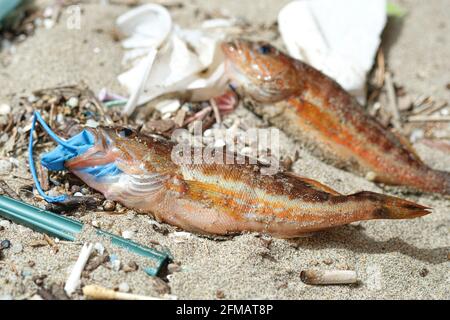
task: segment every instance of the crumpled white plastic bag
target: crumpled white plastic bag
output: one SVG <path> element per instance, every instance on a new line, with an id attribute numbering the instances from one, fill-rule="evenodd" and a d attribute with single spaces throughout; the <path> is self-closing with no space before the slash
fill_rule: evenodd
<path id="1" fill-rule="evenodd" d="M 199 29 L 184 29 L 173 23 L 169 12 L 163 6 L 156 4 L 147 4 L 128 11 L 117 19 L 117 25 L 120 31 L 129 37 L 121 43 L 127 51 L 124 56 L 124 63 L 134 62 L 133 67 L 118 77 L 119 82 L 126 87 L 130 94 L 130 98 L 122 113 L 128 115 L 133 113 L 137 105 L 145 103 L 164 94 L 183 91 L 191 91 L 193 100 L 198 99 L 207 99 L 221 93 L 225 88 L 226 82 L 222 54 L 218 44 L 224 39 L 228 27 L 234 25 L 231 21 L 222 19 L 210 20 L 204 22 Z"/>
<path id="2" fill-rule="evenodd" d="M 372 66 L 376 53 L 381 41 L 380 37 L 387 20 L 386 7 L 386 0 L 372 0 L 368 1 L 354 0 L 299 0 L 288 3 L 279 13 L 278 20 L 279 30 L 290 55 L 315 67 L 334 79 L 361 102 L 365 103 L 366 77 Z"/>

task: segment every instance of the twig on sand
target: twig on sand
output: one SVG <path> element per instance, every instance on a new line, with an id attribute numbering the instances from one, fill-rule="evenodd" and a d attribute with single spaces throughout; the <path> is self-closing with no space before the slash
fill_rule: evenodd
<path id="1" fill-rule="evenodd" d="M 375 75 L 375 79 L 376 85 L 379 89 L 383 86 L 385 79 L 386 71 L 385 62 L 385 58 L 383 50 L 379 48 L 376 59 L 377 63 L 377 67 Z"/>
<path id="2" fill-rule="evenodd" d="M 210 106 L 208 106 L 195 114 L 191 117 L 185 120 L 183 126 L 185 126 L 192 122 L 196 120 L 203 120 L 203 119 L 212 109 L 212 107 Z"/>
<path id="3" fill-rule="evenodd" d="M 341 284 L 351 284 L 357 282 L 357 275 L 355 271 L 351 270 L 303 270 L 300 275 L 302 281 L 307 284 L 316 285 Z"/>
<path id="4" fill-rule="evenodd" d="M 450 121 L 450 116 L 432 115 L 416 115 L 408 117 L 408 121 L 411 122 L 446 122 Z"/>
<path id="5" fill-rule="evenodd" d="M 128 293 L 114 291 L 114 290 L 99 286 L 95 285 L 88 285 L 84 286 L 82 290 L 85 297 L 90 299 L 103 300 L 164 300 L 159 298 L 140 295 Z"/>
<path id="6" fill-rule="evenodd" d="M 387 92 L 388 102 L 388 106 L 393 117 L 393 124 L 396 129 L 400 130 L 401 128 L 401 119 L 396 97 L 395 90 L 391 74 L 390 72 L 386 72 L 385 75 L 385 83 Z"/>
<path id="7" fill-rule="evenodd" d="M 447 102 L 445 101 L 444 101 L 440 103 L 435 105 L 433 104 L 429 106 L 421 112 L 420 112 L 421 114 L 430 115 L 442 109 L 447 106 Z"/>
<path id="8" fill-rule="evenodd" d="M 215 116 L 216 123 L 220 124 L 221 122 L 221 118 L 219 109 L 214 99 L 210 99 L 210 103 L 214 112 L 214 116 Z"/>

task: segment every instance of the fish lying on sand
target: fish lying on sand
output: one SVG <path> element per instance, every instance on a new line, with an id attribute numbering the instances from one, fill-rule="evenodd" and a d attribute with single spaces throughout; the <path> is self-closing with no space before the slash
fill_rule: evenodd
<path id="1" fill-rule="evenodd" d="M 153 215 L 157 219 L 189 231 L 205 234 L 216 234 L 223 235 L 244 232 L 261 232 L 284 238 L 297 237 L 312 232 L 361 220 L 380 219 L 404 219 L 418 217 L 430 213 L 428 208 L 409 201 L 394 197 L 371 192 L 360 192 L 349 195 L 342 195 L 316 181 L 281 172 L 271 175 L 261 174 L 262 165 L 247 163 L 219 164 L 214 163 L 188 164 L 178 164 L 172 160 L 172 153 L 175 143 L 155 137 L 142 135 L 126 128 L 106 128 L 86 129 L 94 136 L 95 144 L 85 152 L 65 162 L 65 167 L 84 181 L 88 185 L 102 193 L 108 199 L 117 201 L 130 208 Z M 225 157 L 238 157 L 216 149 Z M 97 174 L 106 170 L 107 174 Z"/>
<path id="2" fill-rule="evenodd" d="M 306 145 L 316 154 L 332 163 L 338 167 L 358 173 L 375 181 L 387 184 L 408 186 L 421 191 L 450 195 L 450 173 L 431 169 L 423 163 L 406 139 L 391 132 L 364 111 L 355 99 L 333 80 L 314 68 L 281 52 L 274 47 L 264 42 L 253 42 L 241 40 L 222 43 L 222 48 L 227 58 L 227 71 L 233 82 L 240 87 L 257 102 L 273 104 L 278 112 L 269 121 Z M 257 113 L 263 110 L 257 106 L 252 110 Z"/>

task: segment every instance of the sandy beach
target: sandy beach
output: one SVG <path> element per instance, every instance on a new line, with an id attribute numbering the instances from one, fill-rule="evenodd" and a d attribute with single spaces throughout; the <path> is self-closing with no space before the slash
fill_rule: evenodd
<path id="1" fill-rule="evenodd" d="M 107 262 L 81 278 L 82 285 L 95 284 L 110 288 L 129 287 L 130 292 L 157 297 L 169 294 L 181 299 L 450 299 L 450 200 L 446 196 L 407 193 L 396 187 L 384 188 L 354 174 L 337 169 L 319 160 L 288 136 L 281 134 L 281 154 L 293 156 L 298 151 L 298 158 L 292 166 L 294 172 L 317 180 L 344 194 L 367 190 L 399 196 L 432 208 L 432 214 L 413 220 L 378 220 L 354 223 L 307 237 L 290 240 L 271 238 L 257 234 L 246 234 L 220 239 L 182 234 L 174 227 L 154 222 L 153 218 L 130 211 L 123 213 L 90 211 L 74 216 L 87 225 L 93 224 L 113 233 L 120 234 L 126 230 L 132 231 L 132 240 L 145 245 L 170 250 L 177 267 L 164 281 L 148 276 L 140 267 L 137 271 L 115 270 Z M 123 95 L 127 93 L 116 78 L 124 69 L 121 63 L 124 51 L 119 43 L 112 36 L 115 18 L 130 8 L 119 4 L 104 5 L 92 2 L 82 4 L 81 30 L 71 30 L 66 27 L 67 12 L 63 12 L 59 22 L 51 29 L 37 28 L 35 34 L 14 45 L 14 53 L 0 52 L 0 103 L 10 104 L 13 100 L 34 90 L 84 82 L 96 93 L 103 87 Z M 409 12 L 401 20 L 389 23 L 383 37 L 383 49 L 395 83 L 402 86 L 412 98 L 424 95 L 450 103 L 449 77 L 450 27 L 450 13 L 448 1 L 395 0 Z M 64 298 L 63 287 L 70 269 L 78 257 L 82 242 L 60 242 L 55 245 L 34 245 L 43 239 L 42 234 L 0 218 L 0 241 L 7 238 L 12 245 L 0 259 L 0 299 L 21 299 L 40 298 L 39 290 L 43 288 L 58 298 Z M 243 18 L 251 24 L 270 26 L 275 22 L 279 9 L 289 1 L 213 0 L 192 0 L 169 6 L 173 19 L 182 26 L 193 26 L 219 10 L 229 15 Z M 356 270 L 359 280 L 357 284 L 332 286 L 310 286 L 300 280 L 300 271 L 310 268 Z M 437 169 L 450 171 L 450 153 L 418 142 L 413 144 L 425 164 Z M 11 172 L 0 173 L 0 177 L 16 192 L 24 185 L 31 185 L 31 179 L 26 158 L 19 157 Z M 238 118 L 249 126 L 264 127 L 268 124 L 241 105 L 229 118 Z M 104 242 L 107 251 L 118 255 L 123 266 L 134 260 L 140 266 L 140 260 Z M 268 40 L 283 49 L 280 35 L 268 32 L 253 37 Z M 85 299 L 79 289 L 71 298 Z M 0 157 L 9 158 L 3 152 L 0 144 Z M 36 1 L 43 7 L 50 1 Z M 450 130 L 449 121 L 442 126 Z"/>

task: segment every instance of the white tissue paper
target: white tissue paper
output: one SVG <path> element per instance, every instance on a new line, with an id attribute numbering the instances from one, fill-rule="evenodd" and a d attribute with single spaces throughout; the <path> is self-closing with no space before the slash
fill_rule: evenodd
<path id="1" fill-rule="evenodd" d="M 355 96 L 361 103 L 365 103 L 366 77 L 372 66 L 376 53 L 381 41 L 380 37 L 387 20 L 386 7 L 386 0 L 372 0 L 368 1 L 354 0 L 299 0 L 288 3 L 279 13 L 278 20 L 279 30 L 290 55 L 311 65 L 333 78 L 345 89 Z"/>
<path id="2" fill-rule="evenodd" d="M 227 28 L 233 27 L 233 22 L 225 19 L 206 20 L 199 29 L 184 29 L 173 23 L 169 12 L 163 6 L 156 4 L 148 4 L 133 9 L 119 17 L 116 22 L 119 30 L 128 37 L 121 43 L 126 50 L 123 63 L 133 63 L 133 67 L 118 77 L 119 82 L 126 87 L 130 94 L 130 98 L 122 113 L 130 116 L 137 106 L 164 94 L 178 92 L 191 91 L 193 100 L 209 99 L 223 92 L 226 85 L 222 54 L 219 45 L 227 33 Z"/>

